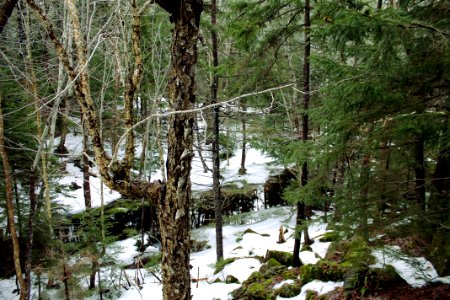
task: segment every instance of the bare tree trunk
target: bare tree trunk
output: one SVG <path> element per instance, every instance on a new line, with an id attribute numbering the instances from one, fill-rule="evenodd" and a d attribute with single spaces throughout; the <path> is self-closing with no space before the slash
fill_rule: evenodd
<path id="1" fill-rule="evenodd" d="M 363 184 L 364 186 L 362 190 L 361 202 L 362 210 L 361 223 L 362 221 L 362 233 L 364 238 L 368 239 L 369 230 L 368 225 L 368 210 L 369 204 L 368 206 L 369 198 L 369 194 L 370 166 L 370 161 L 371 157 L 370 154 L 365 154 L 363 158 L 362 167 L 362 172 L 361 176 L 363 180 Z"/>
<path id="2" fill-rule="evenodd" d="M 70 293 L 69 284 L 69 280 L 71 276 L 70 272 L 68 269 L 65 261 L 63 261 L 63 278 L 64 288 L 65 300 L 70 300 Z"/>
<path id="3" fill-rule="evenodd" d="M 305 0 L 305 7 L 304 15 L 305 39 L 304 60 L 303 69 L 303 91 L 304 97 L 303 106 L 302 127 L 301 138 L 305 143 L 308 139 L 309 131 L 309 117 L 308 112 L 310 97 L 310 53 L 311 49 L 310 38 L 310 28 L 311 24 L 310 17 L 310 0 Z M 296 222 L 298 229 L 302 227 L 303 220 L 306 220 L 306 208 L 304 203 L 300 200 L 297 204 L 297 211 Z M 300 246 L 300 237 L 299 235 L 295 237 L 293 254 L 294 258 L 294 266 L 299 266 L 300 264 L 299 256 Z M 308 182 L 308 166 L 306 161 L 304 161 L 301 170 L 301 186 L 305 186 Z M 312 244 L 311 243 L 306 225 L 303 229 L 304 241 L 306 245 Z"/>
<path id="4" fill-rule="evenodd" d="M 246 119 L 245 114 L 242 118 L 242 146 L 241 161 L 241 165 L 239 171 L 238 169 L 238 174 L 241 175 L 247 174 L 246 173 L 245 163 L 246 161 L 246 145 L 247 141 L 246 130 Z M 247 110 L 246 109 L 246 107 L 244 104 L 243 106 L 243 111 Z"/>
<path id="5" fill-rule="evenodd" d="M 311 27 L 310 12 L 311 9 L 309 0 L 306 0 L 305 3 L 304 21 L 305 31 L 305 47 L 304 54 L 303 77 L 303 84 L 304 100 L 303 104 L 302 133 L 302 140 L 306 142 L 309 138 L 309 113 L 308 113 L 310 98 L 310 54 L 311 50 L 310 27 Z M 308 182 L 308 166 L 306 161 L 302 164 L 302 169 L 301 182 L 302 186 L 306 186 Z M 309 237 L 308 230 L 307 226 L 304 229 L 304 243 L 309 246 L 312 242 Z"/>
<path id="6" fill-rule="evenodd" d="M 89 165 L 88 156 L 87 158 L 88 152 L 88 138 L 87 131 L 85 127 L 83 115 L 81 114 L 82 131 L 83 139 L 83 151 L 82 155 L 81 160 L 83 175 L 83 182 L 82 184 L 83 188 L 83 192 L 86 210 L 88 210 L 92 207 L 90 187 Z"/>
<path id="7" fill-rule="evenodd" d="M 27 294 L 27 290 L 25 282 L 23 278 L 20 259 L 20 248 L 14 221 L 13 193 L 12 186 L 11 173 L 11 169 L 7 153 L 5 149 L 4 140 L 4 126 L 2 108 L 2 100 L 0 94 L 0 155 L 2 159 L 5 182 L 6 198 L 8 221 L 9 229 L 11 236 L 13 247 L 13 256 L 16 274 L 19 283 L 20 289 L 20 300 L 24 300 Z"/>
<path id="8" fill-rule="evenodd" d="M 29 193 L 30 200 L 30 204 L 28 222 L 28 234 L 26 246 L 25 272 L 25 280 L 27 288 L 27 295 L 26 299 L 30 300 L 31 292 L 31 284 L 32 286 L 31 277 L 32 252 L 34 235 L 33 233 L 34 225 L 34 221 L 36 213 L 36 208 L 37 204 L 36 197 L 36 177 L 35 179 L 36 174 L 35 170 L 31 170 Z"/>
<path id="9" fill-rule="evenodd" d="M 163 296 L 164 300 L 191 299 L 190 276 L 189 258 L 190 254 L 190 215 L 189 211 L 191 196 L 191 188 L 190 175 L 193 152 L 193 127 L 195 114 L 191 113 L 171 114 L 168 119 L 169 130 L 168 137 L 167 178 L 167 188 L 165 201 L 161 202 L 159 212 L 162 248 L 162 268 Z M 168 87 L 169 101 L 172 111 L 179 111 L 193 109 L 195 100 L 195 74 L 194 70 L 197 60 L 197 45 L 200 17 L 203 7 L 202 1 L 194 0 L 187 0 L 178 2 L 158 0 L 157 3 L 171 14 L 170 19 L 174 24 Z"/>
<path id="10" fill-rule="evenodd" d="M 213 137 L 212 146 L 213 168 L 213 185 L 214 195 L 215 217 L 216 243 L 216 256 L 217 261 L 223 259 L 223 244 L 222 221 L 222 205 L 220 191 L 220 170 L 219 147 L 219 106 L 215 105 L 213 109 Z M 216 104 L 218 101 L 218 94 L 219 78 L 217 73 L 217 69 L 219 64 L 218 55 L 218 41 L 216 24 L 217 24 L 217 0 L 212 0 L 211 5 L 211 23 L 213 27 L 211 33 L 213 61 L 213 78 L 211 90 L 212 91 L 211 104 Z"/>

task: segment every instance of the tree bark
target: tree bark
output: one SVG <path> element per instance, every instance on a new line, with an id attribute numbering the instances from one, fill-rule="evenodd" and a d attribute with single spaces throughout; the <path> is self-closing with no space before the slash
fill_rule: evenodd
<path id="1" fill-rule="evenodd" d="M 377 0 L 377 9 L 381 9 L 382 7 L 383 0 Z"/>
<path id="2" fill-rule="evenodd" d="M 246 119 L 245 114 L 242 118 L 242 139 L 243 137 L 242 144 L 241 163 L 240 169 L 238 170 L 238 174 L 241 175 L 247 174 L 246 173 L 245 163 L 246 161 L 246 145 L 247 143 L 246 138 L 247 140 L 246 133 Z M 247 110 L 246 109 L 246 107 L 244 104 L 243 106 L 243 111 Z"/>
<path id="3" fill-rule="evenodd" d="M 302 126 L 301 137 L 302 141 L 307 142 L 309 133 L 309 118 L 308 111 L 310 99 L 310 54 L 311 50 L 310 39 L 310 28 L 311 24 L 310 17 L 310 1 L 306 0 L 305 3 L 304 19 L 305 41 L 304 57 L 303 72 L 303 92 L 304 98 L 303 105 Z M 297 210 L 296 223 L 298 228 L 301 228 L 304 219 L 306 221 L 306 208 L 304 203 L 300 200 L 297 204 Z M 295 237 L 293 254 L 294 258 L 294 266 L 300 266 L 298 255 L 299 257 L 300 245 L 300 235 Z M 308 166 L 306 161 L 304 161 L 301 170 L 301 186 L 306 186 L 308 182 Z M 307 227 L 303 229 L 304 241 L 307 245 L 311 244 Z"/>
<path id="4" fill-rule="evenodd" d="M 35 170 L 31 170 L 29 193 L 30 200 L 30 204 L 28 222 L 28 234 L 26 246 L 25 272 L 25 279 L 27 291 L 26 295 L 26 299 L 30 300 L 31 292 L 31 274 L 32 256 L 33 240 L 34 236 L 33 232 L 34 226 L 34 218 L 35 220 L 37 202 L 36 195 L 36 174 Z"/>
<path id="5" fill-rule="evenodd" d="M 26 298 L 27 290 L 25 282 L 23 278 L 20 259 L 20 254 L 19 241 L 18 239 L 14 221 L 13 193 L 12 187 L 11 172 L 11 168 L 9 162 L 8 156 L 4 144 L 4 128 L 2 108 L 2 100 L 0 94 L 0 154 L 3 164 L 3 169 L 5 182 L 7 213 L 9 229 L 11 236 L 13 247 L 13 256 L 16 274 L 19 283 L 20 289 L 20 300 L 24 300 Z"/>
<path id="6" fill-rule="evenodd" d="M 222 226 L 223 228 L 222 219 L 222 206 L 220 194 L 220 169 L 219 146 L 219 106 L 214 106 L 213 111 L 213 136 L 212 147 L 213 169 L 213 185 L 214 195 L 215 217 L 216 243 L 216 253 L 217 261 L 223 259 L 223 239 Z M 212 91 L 211 104 L 216 104 L 218 101 L 218 92 L 219 78 L 217 73 L 217 69 L 219 64 L 218 55 L 218 41 L 216 24 L 217 24 L 217 0 L 211 0 L 211 23 L 213 27 L 211 33 L 213 61 L 213 78 L 211 90 Z"/>
<path id="7" fill-rule="evenodd" d="M 0 34 L 1 34 L 9 19 L 14 9 L 14 8 L 18 2 L 18 0 L 5 0 L 0 8 Z"/>
<path id="8" fill-rule="evenodd" d="M 193 132 L 194 114 L 189 112 L 184 114 L 171 114 L 168 119 L 169 130 L 168 137 L 167 178 L 167 187 L 165 200 L 160 203 L 159 215 L 162 247 L 162 268 L 163 300 L 191 299 L 189 256 L 190 256 L 190 215 L 189 211 L 191 196 L 191 188 L 190 175 L 193 152 Z M 171 110 L 188 110 L 194 108 L 195 96 L 195 77 L 194 70 L 197 60 L 197 43 L 199 28 L 200 16 L 204 5 L 201 0 L 169 1 L 156 0 L 158 4 L 171 14 L 171 20 L 174 24 L 171 52 L 171 65 L 169 73 L 168 93 Z"/>

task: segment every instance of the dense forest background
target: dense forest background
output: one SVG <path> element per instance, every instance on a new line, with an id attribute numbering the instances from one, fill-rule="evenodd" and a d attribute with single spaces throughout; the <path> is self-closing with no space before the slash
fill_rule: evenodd
<path id="1" fill-rule="evenodd" d="M 190 212 L 195 209 L 189 177 L 193 155 L 204 162 L 205 173 L 214 178 L 215 221 L 219 240 L 221 230 L 220 173 L 219 162 L 243 149 L 241 173 L 245 173 L 245 150 L 249 147 L 260 149 L 294 174 L 294 179 L 283 194 L 283 199 L 297 207 L 297 228 L 308 245 L 308 211 L 312 208 L 323 208 L 341 240 L 357 236 L 367 241 L 380 234 L 386 234 L 385 244 L 401 241 L 403 247 L 430 260 L 440 275 L 450 275 L 450 217 L 449 202 L 450 180 L 450 5 L 449 1 L 383 0 L 295 1 L 275 0 L 243 1 L 185 1 L 5 0 L 1 3 L 0 34 L 0 153 L 2 158 L 0 188 L 0 234 L 2 256 L 13 269 L 3 268 L 2 277 L 18 273 L 23 298 L 30 292 L 30 271 L 65 270 L 67 256 L 77 252 L 91 260 L 90 270 L 79 270 L 91 274 L 91 287 L 96 288 L 95 276 L 109 240 L 113 238 L 103 204 L 100 209 L 92 209 L 89 177 L 100 176 L 105 186 L 148 208 L 147 225 L 152 215 L 159 219 L 163 251 L 162 272 L 165 299 L 189 299 L 189 248 Z M 72 244 L 61 238 L 71 221 L 65 208 L 53 200 L 73 187 L 59 184 L 67 157 L 66 136 L 75 132 L 83 136 L 83 155 L 74 158 L 84 173 L 83 189 L 86 210 L 77 216 L 83 234 L 80 242 Z M 155 180 L 149 175 L 160 169 L 161 179 Z M 298 236 L 294 265 L 302 240 Z M 173 278 L 183 278 L 176 287 Z M 218 261 L 224 257 L 217 249 Z"/>

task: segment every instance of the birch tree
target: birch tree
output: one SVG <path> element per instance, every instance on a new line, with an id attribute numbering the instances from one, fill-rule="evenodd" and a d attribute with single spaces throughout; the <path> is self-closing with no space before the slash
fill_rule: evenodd
<path id="1" fill-rule="evenodd" d="M 190 174 L 192 155 L 192 139 L 193 113 L 180 113 L 170 114 L 169 121 L 167 172 L 167 185 L 157 182 L 149 182 L 133 179 L 131 175 L 132 164 L 134 157 L 134 138 L 133 101 L 142 76 L 142 56 L 140 48 L 140 13 L 135 0 L 130 3 L 133 21 L 131 39 L 133 57 L 134 61 L 127 75 L 124 96 L 125 142 L 125 157 L 120 161 L 115 153 L 110 157 L 105 150 L 100 130 L 98 116 L 91 96 L 86 43 L 82 34 L 77 8 L 74 0 L 67 0 L 67 7 L 71 19 L 78 66 L 71 64 L 66 50 L 61 43 L 51 22 L 34 0 L 27 0 L 27 2 L 40 18 L 69 77 L 74 83 L 75 94 L 81 109 L 94 151 L 96 163 L 105 184 L 125 196 L 136 198 L 151 198 L 159 207 L 159 216 L 162 240 L 162 266 L 164 299 L 190 299 L 190 275 L 189 268 L 190 234 L 189 210 L 191 194 Z M 168 94 L 171 110 L 179 112 L 193 108 L 195 100 L 195 75 L 194 70 L 197 60 L 197 42 L 200 18 L 203 6 L 201 1 L 192 1 L 174 2 L 170 1 L 155 1 L 170 14 L 170 20 L 174 24 L 171 53 L 171 66 L 169 72 Z"/>

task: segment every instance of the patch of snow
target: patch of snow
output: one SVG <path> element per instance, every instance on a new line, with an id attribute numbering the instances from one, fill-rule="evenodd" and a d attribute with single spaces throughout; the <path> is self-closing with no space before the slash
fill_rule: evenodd
<path id="1" fill-rule="evenodd" d="M 212 277 L 213 282 L 217 277 L 224 282 L 228 275 L 232 275 L 238 279 L 241 283 L 247 279 L 253 272 L 258 271 L 261 265 L 260 261 L 254 258 L 241 258 L 243 259 L 238 259 L 232 263 L 226 265 L 222 271 Z"/>
<path id="2" fill-rule="evenodd" d="M 290 279 L 286 280 L 285 280 L 278 283 L 273 286 L 272 289 L 276 290 L 277 289 L 281 288 L 284 284 L 288 284 L 290 285 L 294 283 L 294 280 Z"/>
<path id="3" fill-rule="evenodd" d="M 411 257 L 401 252 L 400 247 L 396 246 L 388 246 L 382 249 L 372 251 L 372 253 L 377 262 L 370 267 L 377 268 L 382 268 L 388 265 L 392 265 L 400 276 L 409 284 L 413 287 L 419 288 L 430 282 L 437 280 L 438 275 L 432 264 L 429 261 L 422 257 Z"/>
<path id="4" fill-rule="evenodd" d="M 301 262 L 304 264 L 313 264 L 317 263 L 320 259 L 316 257 L 315 253 L 311 251 L 301 251 L 299 254 Z"/>
<path id="5" fill-rule="evenodd" d="M 121 241 L 115 242 L 112 246 L 107 248 L 107 254 L 115 257 L 116 262 L 126 265 L 133 263 L 133 258 L 139 254 L 136 248 L 135 244 L 139 237 L 133 237 Z"/>

